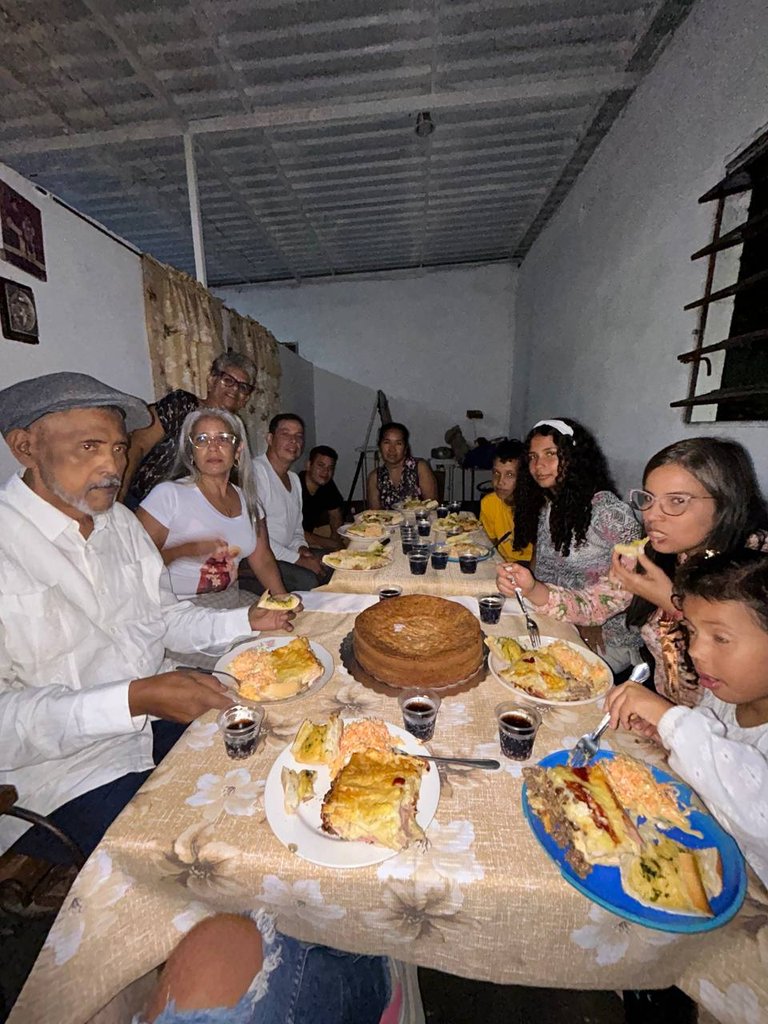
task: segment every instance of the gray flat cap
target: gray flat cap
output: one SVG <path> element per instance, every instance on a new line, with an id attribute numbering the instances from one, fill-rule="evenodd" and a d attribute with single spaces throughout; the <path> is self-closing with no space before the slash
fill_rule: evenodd
<path id="1" fill-rule="evenodd" d="M 26 428 L 45 415 L 80 408 L 117 407 L 124 413 L 127 432 L 147 426 L 151 423 L 151 415 L 145 402 L 138 398 L 119 391 L 85 374 L 69 372 L 61 372 L 45 375 L 16 383 L 0 392 L 0 433 L 5 434 L 16 428 Z"/>

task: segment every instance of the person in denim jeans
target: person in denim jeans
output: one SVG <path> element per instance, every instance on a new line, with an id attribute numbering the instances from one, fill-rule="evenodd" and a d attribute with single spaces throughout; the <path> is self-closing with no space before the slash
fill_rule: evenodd
<path id="1" fill-rule="evenodd" d="M 391 1018 L 387 1008 L 393 996 L 388 960 L 384 957 L 350 954 L 319 945 L 305 944 L 275 931 L 272 917 L 263 910 L 247 917 L 230 914 L 215 915 L 194 927 L 171 954 L 144 1014 L 134 1018 L 133 1024 L 378 1024 Z"/>

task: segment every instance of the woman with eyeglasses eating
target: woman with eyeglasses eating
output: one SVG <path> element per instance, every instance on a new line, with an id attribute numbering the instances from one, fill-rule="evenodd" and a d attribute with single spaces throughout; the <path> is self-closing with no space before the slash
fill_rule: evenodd
<path id="1" fill-rule="evenodd" d="M 614 553 L 610 577 L 613 585 L 621 588 L 630 600 L 626 622 L 638 627 L 656 662 L 655 689 L 677 704 L 696 705 L 700 695 L 697 676 L 687 652 L 687 636 L 680 612 L 673 601 L 674 581 L 678 566 L 692 559 L 704 559 L 749 548 L 764 550 L 768 547 L 768 513 L 748 452 L 735 441 L 712 437 L 696 437 L 677 442 L 656 453 L 645 466 L 643 488 L 630 491 L 630 503 L 641 513 L 648 543 L 635 559 Z"/>
<path id="2" fill-rule="evenodd" d="M 149 407 L 153 419 L 148 427 L 137 430 L 131 434 L 127 465 L 119 497 L 129 508 L 136 509 L 143 499 L 156 484 L 167 479 L 176 459 L 179 433 L 185 417 L 195 410 L 205 408 L 221 409 L 237 415 L 247 404 L 255 388 L 256 368 L 251 359 L 229 349 L 213 361 L 207 380 L 207 392 L 203 398 L 182 389 L 174 390 Z"/>
<path id="3" fill-rule="evenodd" d="M 158 548 L 168 569 L 172 589 L 177 597 L 225 607 L 252 603 L 251 595 L 240 594 L 237 585 L 238 563 L 246 558 L 260 583 L 276 597 L 285 596 L 285 588 L 270 546 L 265 523 L 258 513 L 251 458 L 244 426 L 237 416 L 223 409 L 195 410 L 185 418 L 178 442 L 178 455 L 171 479 L 155 486 L 143 501 L 136 515 Z M 256 628 L 269 629 L 288 628 L 292 613 L 283 611 L 264 611 L 264 619 Z"/>

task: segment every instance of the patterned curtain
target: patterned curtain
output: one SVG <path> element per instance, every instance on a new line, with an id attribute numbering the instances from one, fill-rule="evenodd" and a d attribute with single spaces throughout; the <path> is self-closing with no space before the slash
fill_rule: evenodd
<path id="1" fill-rule="evenodd" d="M 146 324 L 155 395 L 158 399 L 173 389 L 181 388 L 201 396 L 205 396 L 207 378 L 212 361 L 228 348 L 252 358 L 257 368 L 256 389 L 247 407 L 240 413 L 247 426 L 250 441 L 255 450 L 262 450 L 268 421 L 279 410 L 281 373 L 277 341 L 271 333 L 255 321 L 229 309 L 200 283 L 185 273 L 144 255 L 142 261 Z"/>

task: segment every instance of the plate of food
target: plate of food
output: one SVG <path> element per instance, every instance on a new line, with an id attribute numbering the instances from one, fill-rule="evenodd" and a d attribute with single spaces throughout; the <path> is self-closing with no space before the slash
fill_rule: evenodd
<path id="1" fill-rule="evenodd" d="M 444 518 L 435 520 L 432 525 L 433 532 L 441 533 L 447 533 L 454 530 L 459 530 L 465 533 L 471 533 L 479 531 L 482 528 L 479 519 L 471 513 L 467 512 L 459 512 L 457 513 L 450 513 Z"/>
<path id="2" fill-rule="evenodd" d="M 277 757 L 267 777 L 264 798 L 267 821 L 278 839 L 298 856 L 320 866 L 344 868 L 361 867 L 379 863 L 412 845 L 425 843 L 425 832 L 435 815 L 440 795 L 440 780 L 436 767 L 414 755 L 427 752 L 423 744 L 403 729 L 377 718 L 342 720 L 337 713 L 328 722 L 303 721 L 292 743 Z M 406 751 L 406 755 L 394 754 L 393 747 Z"/>
<path id="3" fill-rule="evenodd" d="M 366 541 L 369 543 L 372 541 L 381 540 L 389 536 L 390 530 L 387 525 L 377 522 L 356 522 L 349 524 L 345 524 L 338 528 L 339 535 L 351 541 Z"/>
<path id="4" fill-rule="evenodd" d="M 394 509 L 402 512 L 433 511 L 438 508 L 438 501 L 433 499 L 423 499 L 409 498 L 394 504 Z"/>
<path id="5" fill-rule="evenodd" d="M 541 636 L 541 647 L 533 651 L 529 636 L 507 637 L 487 636 L 485 641 L 491 652 L 489 667 L 493 676 L 503 685 L 531 702 L 546 706 L 575 706 L 588 704 L 601 700 L 613 684 L 612 670 L 603 659 L 585 647 L 551 636 Z"/>
<path id="6" fill-rule="evenodd" d="M 562 750 L 545 757 L 536 767 L 524 768 L 523 811 L 534 835 L 559 868 L 566 881 L 595 902 L 623 918 L 661 931 L 691 933 L 711 930 L 728 922 L 740 908 L 746 891 L 746 870 L 737 844 L 707 812 L 697 809 L 691 789 L 668 773 L 623 754 L 600 752 L 584 769 L 567 767 L 568 751 Z"/>
<path id="7" fill-rule="evenodd" d="M 491 557 L 493 553 L 492 547 L 471 540 L 465 535 L 458 535 L 458 536 L 446 538 L 446 543 L 449 550 L 449 555 L 448 560 L 452 562 L 459 562 L 460 555 L 470 555 L 476 557 L 478 561 L 484 561 Z"/>
<path id="8" fill-rule="evenodd" d="M 380 569 L 390 564 L 393 558 L 382 544 L 375 544 L 367 549 L 359 550 L 348 549 L 327 554 L 322 557 L 322 563 L 336 570 L 365 571 L 372 571 Z"/>
<path id="9" fill-rule="evenodd" d="M 270 637 L 250 640 L 229 651 L 218 659 L 213 671 L 223 673 L 218 677 L 224 685 L 234 690 L 237 701 L 246 705 L 285 702 L 319 689 L 332 677 L 334 670 L 333 657 L 325 648 L 304 636 L 290 637 Z"/>
<path id="10" fill-rule="evenodd" d="M 371 509 L 358 514 L 355 518 L 355 522 L 369 524 L 377 524 L 389 527 L 395 527 L 404 522 L 404 516 L 401 511 L 391 510 L 375 510 Z"/>

